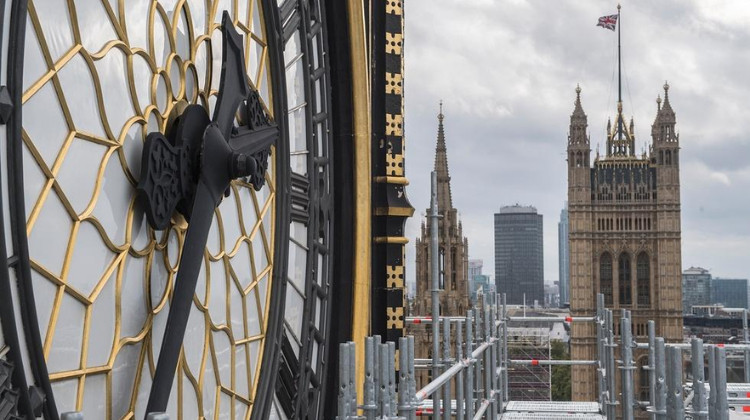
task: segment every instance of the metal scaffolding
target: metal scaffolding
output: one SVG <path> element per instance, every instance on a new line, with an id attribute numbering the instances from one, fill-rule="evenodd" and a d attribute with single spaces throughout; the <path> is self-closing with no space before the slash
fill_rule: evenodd
<path id="1" fill-rule="evenodd" d="M 514 361 L 508 369 L 508 388 L 509 400 L 516 401 L 551 401 L 551 364 L 544 362 L 550 360 L 550 349 L 549 328 L 527 328 L 509 327 L 508 332 L 508 357 Z M 530 361 L 524 364 L 520 361 Z"/>
<path id="2" fill-rule="evenodd" d="M 665 344 L 664 339 L 656 336 L 653 321 L 649 322 L 649 340 L 644 343 L 637 343 L 631 335 L 629 311 L 623 310 L 619 321 L 622 336 L 615 340 L 613 311 L 604 308 L 603 297 L 599 294 L 596 317 L 567 318 L 567 322 L 593 322 L 596 327 L 597 355 L 596 360 L 549 360 L 549 350 L 545 359 L 530 354 L 513 356 L 511 341 L 513 332 L 508 326 L 511 322 L 530 319 L 508 317 L 504 305 L 499 305 L 497 296 L 490 298 L 482 307 L 468 311 L 466 318 L 440 317 L 426 321 L 439 324 L 436 329 L 442 332 L 443 353 L 440 365 L 440 374 L 420 390 L 416 390 L 415 375 L 414 341 L 412 337 L 400 338 L 397 371 L 394 343 L 381 343 L 380 337 L 367 337 L 365 352 L 365 382 L 357 385 L 355 378 L 356 363 L 353 342 L 340 344 L 339 407 L 338 419 L 412 419 L 426 415 L 436 419 L 568 419 L 633 419 L 637 410 L 646 410 L 655 419 L 728 419 L 730 410 L 744 412 L 750 409 L 750 383 L 727 384 L 726 363 L 728 351 L 749 352 L 750 345 L 704 345 L 702 340 L 695 338 L 689 343 Z M 522 401 L 508 398 L 510 372 L 519 366 L 577 365 L 594 365 L 598 371 L 599 400 L 590 402 Z M 634 394 L 634 369 L 633 350 L 637 348 L 647 348 L 654 362 L 645 368 L 653 385 L 648 401 L 638 401 Z M 686 382 L 683 367 L 686 358 L 691 359 L 692 382 Z M 534 322 L 554 322 L 560 319 L 555 317 L 533 317 Z M 451 346 L 450 323 L 455 325 L 455 349 Z M 620 371 L 620 387 L 615 382 L 615 369 Z M 359 405 L 357 395 L 362 389 L 364 402 Z M 426 367 L 432 365 L 430 360 L 419 360 Z M 709 372 L 707 382 L 704 373 L 706 366 Z"/>

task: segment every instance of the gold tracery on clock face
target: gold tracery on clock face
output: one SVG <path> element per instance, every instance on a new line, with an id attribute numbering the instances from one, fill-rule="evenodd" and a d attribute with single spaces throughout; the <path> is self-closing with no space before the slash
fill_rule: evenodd
<path id="1" fill-rule="evenodd" d="M 142 417 L 160 345 L 187 221 L 178 215 L 166 231 L 152 231 L 135 201 L 134 187 L 140 172 L 141 146 L 148 131 L 164 131 L 177 102 L 198 103 L 211 109 L 216 99 L 221 61 L 221 11 L 229 10 L 236 28 L 244 36 L 248 76 L 272 117 L 273 111 L 264 20 L 259 0 L 211 1 L 190 0 L 168 1 L 135 0 L 43 1 L 29 1 L 25 48 L 23 108 L 23 139 L 24 188 L 31 270 L 45 355 L 59 412 L 80 411 L 93 418 Z M 170 406 L 177 418 L 214 417 L 218 412 L 231 418 L 248 418 L 257 386 L 267 323 L 273 266 L 275 211 L 275 167 L 271 158 L 264 188 L 257 192 L 244 181 L 234 181 L 230 194 L 216 210 L 196 291 Z"/>

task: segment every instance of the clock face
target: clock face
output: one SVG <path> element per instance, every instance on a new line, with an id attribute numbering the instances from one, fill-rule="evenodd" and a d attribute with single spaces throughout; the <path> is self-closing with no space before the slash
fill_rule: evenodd
<path id="1" fill-rule="evenodd" d="M 25 286 L 26 308 L 16 294 L 13 303 L 24 328 L 37 329 L 26 335 L 26 380 L 49 390 L 45 413 L 81 411 L 87 419 L 144 418 L 189 223 L 177 212 L 166 229 L 156 230 L 150 226 L 135 192 L 141 169 L 141 153 L 148 132 L 167 132 L 186 105 L 199 104 L 211 114 L 217 98 L 222 62 L 221 17 L 227 10 L 236 29 L 243 37 L 248 83 L 256 90 L 270 119 L 278 124 L 281 134 L 270 154 L 264 185 L 258 192 L 244 179 L 235 180 L 214 214 L 167 409 L 170 418 L 251 418 L 254 408 L 272 400 L 271 416 L 292 418 L 303 412 L 320 412 L 323 375 L 320 369 L 326 354 L 331 234 L 331 188 L 329 82 L 322 6 L 316 2 L 250 0 L 100 1 L 74 2 L 29 1 L 24 43 L 21 134 L 7 153 L 2 175 L 3 190 L 17 193 L 5 200 L 23 211 L 5 215 L 8 256 L 28 254 L 10 273 Z"/>

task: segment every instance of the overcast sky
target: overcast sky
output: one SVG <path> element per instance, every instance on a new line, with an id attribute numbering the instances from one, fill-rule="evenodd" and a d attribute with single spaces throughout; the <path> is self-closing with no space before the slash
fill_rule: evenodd
<path id="1" fill-rule="evenodd" d="M 484 273 L 494 277 L 493 215 L 502 206 L 517 203 L 534 205 L 544 217 L 544 255 L 546 283 L 558 279 L 557 223 L 568 191 L 565 155 L 568 125 L 578 82 L 582 89 L 582 105 L 588 117 L 592 148 L 604 147 L 607 118 L 615 114 L 617 95 L 616 50 L 617 33 L 596 26 L 598 17 L 616 13 L 616 1 L 593 0 L 405 0 L 405 115 L 407 195 L 417 212 L 407 223 L 407 245 L 408 280 L 414 282 L 414 242 L 429 201 L 429 173 L 433 169 L 439 99 L 444 100 L 445 126 L 454 207 L 459 210 L 471 257 L 484 260 Z M 670 83 L 669 98 L 676 115 L 681 147 L 682 239 L 682 267 L 701 266 L 721 277 L 750 277 L 750 54 L 750 2 L 692 0 L 624 1 L 622 10 L 623 98 L 626 117 L 634 116 L 637 151 L 650 144 L 650 128 L 656 114 L 656 99 L 666 79 Z"/>

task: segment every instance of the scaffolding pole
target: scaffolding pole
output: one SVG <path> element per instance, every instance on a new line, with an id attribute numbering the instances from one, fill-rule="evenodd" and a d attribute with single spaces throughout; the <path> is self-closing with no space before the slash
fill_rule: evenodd
<path id="1" fill-rule="evenodd" d="M 439 318 L 440 314 L 439 291 L 439 248 L 438 239 L 439 221 L 437 197 L 437 174 L 434 170 L 431 174 L 431 208 L 430 245 L 431 267 L 432 331 L 432 378 L 434 379 L 438 377 L 440 373 L 439 368 L 440 353 L 439 342 Z M 440 399 L 438 394 L 433 397 L 433 419 L 439 419 L 440 407 Z"/>

